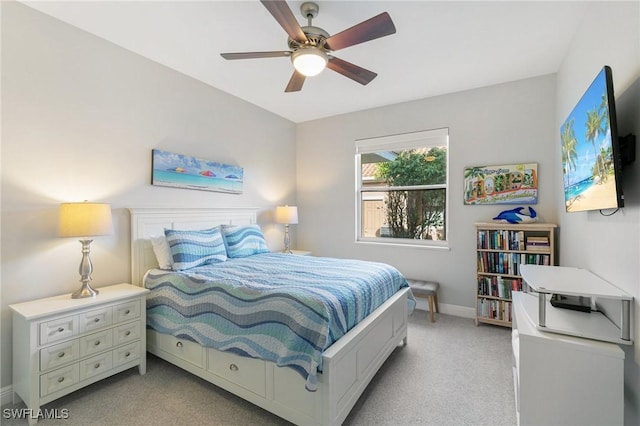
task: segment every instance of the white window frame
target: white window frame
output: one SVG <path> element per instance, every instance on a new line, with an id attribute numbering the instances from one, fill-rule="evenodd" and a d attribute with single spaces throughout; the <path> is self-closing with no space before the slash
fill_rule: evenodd
<path id="1" fill-rule="evenodd" d="M 449 170 L 449 128 L 444 128 L 356 140 L 355 147 L 356 218 L 355 235 L 356 243 L 365 243 L 438 248 L 448 249 L 450 240 L 449 225 L 450 196 L 449 185 L 450 174 Z M 446 240 L 417 240 L 405 238 L 377 237 L 362 237 L 362 211 L 363 193 L 382 188 L 387 193 L 388 187 L 374 188 L 368 186 L 366 191 L 363 190 L 361 155 L 374 152 L 407 150 L 428 147 L 440 147 L 445 145 L 447 152 L 446 163 L 447 171 L 445 184 L 440 186 L 446 190 L 445 226 Z M 398 187 L 394 189 L 435 189 L 434 184 L 424 186 Z"/>

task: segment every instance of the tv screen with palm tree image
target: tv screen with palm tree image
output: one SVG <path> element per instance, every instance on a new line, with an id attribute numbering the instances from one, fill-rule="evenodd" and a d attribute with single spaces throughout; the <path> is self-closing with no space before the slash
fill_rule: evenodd
<path id="1" fill-rule="evenodd" d="M 561 135 L 563 179 L 566 211 L 570 212 L 619 208 L 624 206 L 624 199 L 621 184 L 621 170 L 622 164 L 618 139 L 611 69 L 605 65 L 576 105 L 560 129 Z"/>

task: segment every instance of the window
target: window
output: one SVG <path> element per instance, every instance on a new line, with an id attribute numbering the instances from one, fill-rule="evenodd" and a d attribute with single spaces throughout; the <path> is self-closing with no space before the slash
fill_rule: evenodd
<path id="1" fill-rule="evenodd" d="M 448 129 L 431 130 L 362 140 L 356 141 L 356 172 L 357 202 L 356 215 L 357 241 L 370 242 L 438 246 L 446 246 L 447 235 L 448 167 Z"/>

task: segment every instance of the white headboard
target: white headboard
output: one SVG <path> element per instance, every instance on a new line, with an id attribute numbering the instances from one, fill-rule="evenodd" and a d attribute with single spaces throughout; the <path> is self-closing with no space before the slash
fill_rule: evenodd
<path id="1" fill-rule="evenodd" d="M 132 272 L 132 285 L 142 285 L 142 279 L 147 271 L 158 266 L 154 252 L 149 238 L 153 236 L 164 235 L 164 229 L 197 230 L 210 228 L 221 224 L 238 225 L 255 224 L 258 208 L 179 209 L 159 208 L 131 208 L 130 212 L 131 218 L 131 250 Z"/>

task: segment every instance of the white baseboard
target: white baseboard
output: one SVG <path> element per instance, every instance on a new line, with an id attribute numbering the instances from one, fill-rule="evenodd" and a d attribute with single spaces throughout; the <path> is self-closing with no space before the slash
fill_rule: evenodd
<path id="1" fill-rule="evenodd" d="M 456 305 L 445 304 L 439 303 L 439 312 L 445 314 L 466 318 L 475 319 L 476 317 L 476 312 L 474 308 L 465 307 Z M 416 298 L 416 309 L 428 311 L 428 303 L 426 299 L 422 298 Z"/>
<path id="2" fill-rule="evenodd" d="M 13 393 L 12 386 L 10 385 L 0 389 L 0 406 L 4 406 L 8 404 L 12 404 L 13 402 Z"/>
<path id="3" fill-rule="evenodd" d="M 439 304 L 439 309 L 441 313 L 467 318 L 474 319 L 475 321 L 476 315 L 476 310 L 473 308 L 466 307 L 455 305 Z"/>

